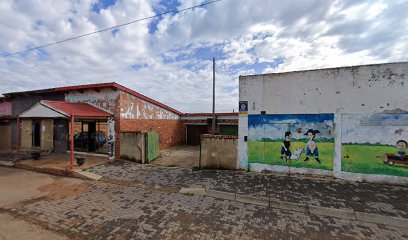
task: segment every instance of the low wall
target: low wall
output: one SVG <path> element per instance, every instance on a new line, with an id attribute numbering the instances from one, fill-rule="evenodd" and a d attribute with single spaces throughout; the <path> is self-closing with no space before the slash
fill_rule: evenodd
<path id="1" fill-rule="evenodd" d="M 237 150 L 238 136 L 233 136 L 211 135 L 206 134 L 202 135 L 200 157 L 200 167 L 206 169 L 229 169 L 234 170 L 238 168 L 237 161 Z"/>
<path id="2" fill-rule="evenodd" d="M 148 132 L 153 131 L 159 133 L 160 143 L 160 149 L 166 149 L 178 145 L 185 143 L 185 135 L 184 128 L 180 120 L 171 120 L 165 119 L 161 120 L 153 119 L 120 119 L 120 132 L 129 132 L 144 131 Z"/>
<path id="3" fill-rule="evenodd" d="M 143 163 L 145 158 L 145 143 L 146 133 L 134 132 L 123 132 L 121 133 L 120 134 L 120 142 L 121 140 L 120 149 L 120 158 L 135 161 L 141 163 Z"/>

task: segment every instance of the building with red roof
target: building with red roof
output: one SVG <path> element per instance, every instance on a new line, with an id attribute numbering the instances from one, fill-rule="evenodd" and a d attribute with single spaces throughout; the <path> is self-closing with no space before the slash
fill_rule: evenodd
<path id="1" fill-rule="evenodd" d="M 117 159 L 127 157 L 121 155 L 121 134 L 128 132 L 158 132 L 161 149 L 185 143 L 185 132 L 181 120 L 182 112 L 114 82 L 106 83 L 81 85 L 17 92 L 5 93 L 2 102 L 2 111 L 0 117 L 0 129 L 11 133 L 6 146 L 26 148 L 36 147 L 46 151 L 50 150 L 57 151 L 65 151 L 70 148 L 69 137 L 73 136 L 75 140 L 75 151 L 95 152 L 108 154 L 113 158 Z M 73 126 L 69 125 L 72 117 L 74 121 Z M 74 134 L 69 134 L 72 128 Z M 90 138 L 94 142 L 89 142 Z"/>
<path id="2" fill-rule="evenodd" d="M 199 145 L 201 134 L 211 132 L 212 113 L 185 114 L 173 108 L 114 82 L 61 87 L 27 91 L 4 93 L 4 97 L 0 98 L 0 131 L 8 134 L 0 142 L 0 148 L 22 148 L 27 149 L 38 148 L 44 151 L 64 152 L 68 150 L 72 150 L 82 152 L 93 152 L 106 154 L 115 159 L 129 159 L 127 150 L 136 148 L 122 138 L 127 134 L 153 132 L 158 134 L 158 143 L 161 150 L 177 145 L 184 144 Z M 238 117 L 237 113 L 216 113 L 216 133 L 237 135 Z"/>

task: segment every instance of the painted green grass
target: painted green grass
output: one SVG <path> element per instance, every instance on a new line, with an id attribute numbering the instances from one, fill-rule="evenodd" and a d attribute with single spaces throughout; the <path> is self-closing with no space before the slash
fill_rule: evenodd
<path id="1" fill-rule="evenodd" d="M 342 170 L 348 172 L 358 173 L 373 174 L 378 174 L 400 176 L 408 177 L 408 166 L 396 164 L 392 166 L 384 163 L 384 158 L 383 157 L 385 153 L 397 153 L 396 147 L 390 146 L 384 146 L 364 144 L 365 145 L 360 144 L 356 145 L 342 144 Z"/>
<path id="2" fill-rule="evenodd" d="M 287 166 L 303 168 L 311 168 L 329 170 L 333 170 L 334 142 L 317 142 L 321 163 L 317 163 L 312 156 L 308 162 L 304 162 L 305 156 L 305 152 L 303 152 L 298 160 L 293 160 L 287 161 L 280 159 L 280 150 L 283 142 L 264 142 L 248 141 L 248 159 L 249 163 L 262 163 L 267 164 Z M 291 141 L 291 147 L 292 153 L 296 149 L 305 147 L 305 142 L 297 142 Z"/>

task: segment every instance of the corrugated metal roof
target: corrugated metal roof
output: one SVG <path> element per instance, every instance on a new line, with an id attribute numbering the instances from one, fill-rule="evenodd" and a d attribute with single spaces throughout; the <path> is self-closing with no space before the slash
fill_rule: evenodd
<path id="1" fill-rule="evenodd" d="M 64 114 L 67 115 L 78 117 L 109 117 L 113 115 L 103 110 L 91 105 L 87 103 L 74 103 L 58 101 L 42 100 L 41 103 L 46 105 L 47 106 Z"/>

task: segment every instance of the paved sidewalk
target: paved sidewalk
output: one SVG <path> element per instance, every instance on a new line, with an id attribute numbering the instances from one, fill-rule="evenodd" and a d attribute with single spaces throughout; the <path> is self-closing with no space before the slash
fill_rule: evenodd
<path id="1" fill-rule="evenodd" d="M 88 170 L 103 176 L 105 180 L 110 179 L 125 181 L 133 183 L 140 183 L 183 188 L 181 187 L 200 186 L 204 188 L 259 197 L 266 197 L 280 201 L 286 202 L 341 209 L 349 209 L 361 212 L 404 218 L 408 218 L 408 187 L 395 186 L 367 183 L 357 183 L 340 180 L 310 178 L 297 175 L 281 175 L 225 171 L 201 171 L 193 172 L 187 169 L 158 167 L 154 166 L 137 164 L 125 161 L 122 161 L 94 167 Z"/>
<path id="2" fill-rule="evenodd" d="M 408 228 L 349 220 L 327 216 L 316 215 L 220 199 L 212 197 L 177 193 L 169 191 L 169 187 L 142 188 L 96 181 L 55 177 L 39 173 L 29 172 L 32 179 L 50 178 L 51 182 L 40 183 L 36 184 L 37 190 L 44 194 L 30 194 L 20 200 L 0 209 L 0 213 L 10 214 L 15 218 L 34 224 L 72 239 L 251 239 L 363 239 L 408 239 Z M 11 184 L 26 184 L 21 179 L 21 175 L 25 175 L 27 171 L 18 169 L 0 168 L 5 177 L 0 183 L 0 189 Z M 0 195 L 0 199 L 6 196 Z M 34 235 L 32 239 L 37 239 Z"/>
<path id="3" fill-rule="evenodd" d="M 18 219 L 6 213 L 0 213 L 0 240 L 33 240 L 33 239 L 40 240 L 66 240 L 67 238 L 61 235 L 44 229 L 38 226 L 31 223 L 26 222 L 23 220 Z"/>
<path id="4" fill-rule="evenodd" d="M 89 191 L 76 197 L 69 197 L 57 200 L 39 199 L 15 207 L 19 216 L 55 231 L 61 232 L 74 239 L 209 239 L 336 239 L 408 239 L 408 229 L 323 216 L 312 215 L 225 200 L 204 196 L 169 193 L 117 185 L 100 182 L 90 182 Z"/>

